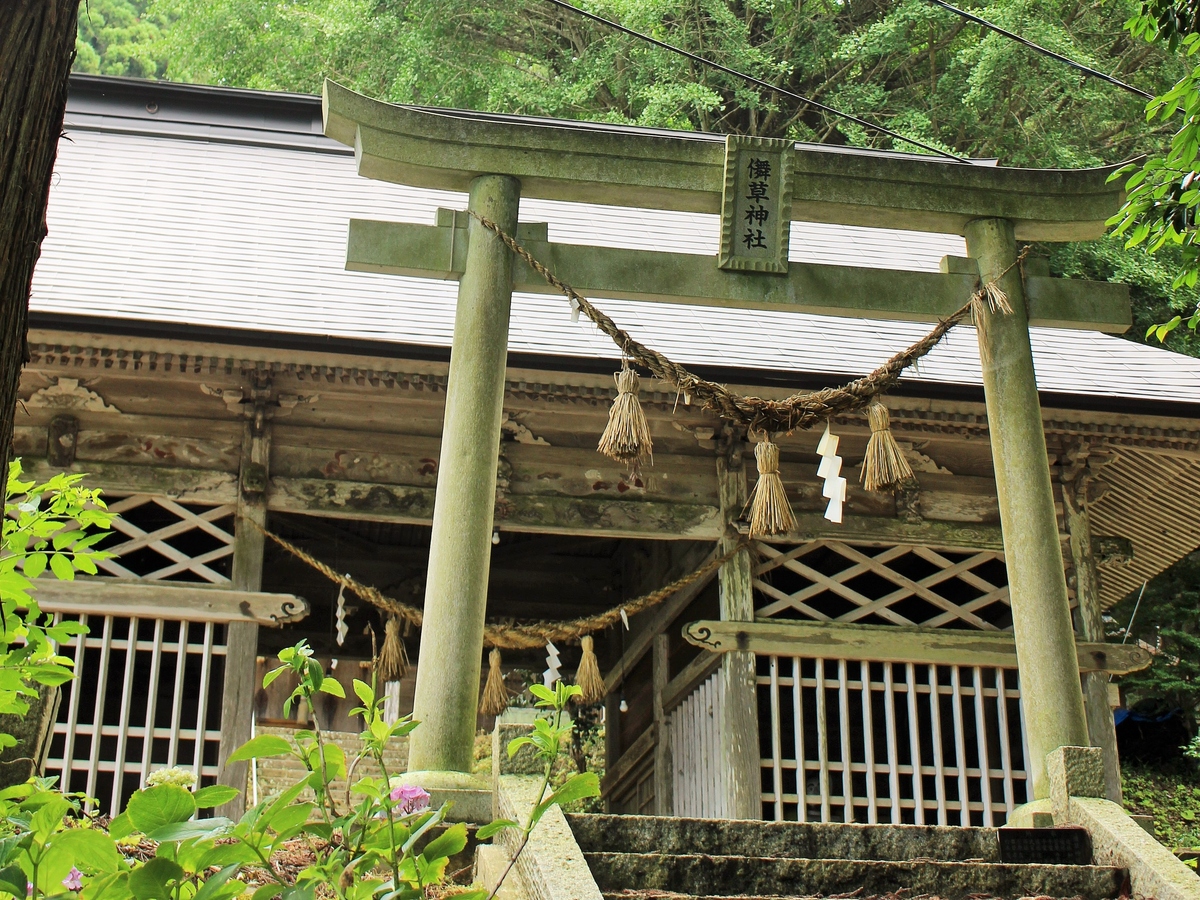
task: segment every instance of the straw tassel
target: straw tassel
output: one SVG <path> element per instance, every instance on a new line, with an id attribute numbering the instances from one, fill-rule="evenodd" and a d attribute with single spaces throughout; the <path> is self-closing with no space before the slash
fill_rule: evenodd
<path id="1" fill-rule="evenodd" d="M 604 680 L 600 672 L 597 658 L 594 649 L 594 642 L 592 636 L 583 636 L 581 639 L 582 655 L 576 677 L 576 683 L 582 690 L 582 694 L 578 699 L 582 704 L 589 705 L 597 703 L 604 699 L 606 694 Z"/>
<path id="2" fill-rule="evenodd" d="M 871 434 L 866 450 L 861 473 L 861 482 L 867 490 L 878 491 L 913 477 L 912 469 L 898 446 L 890 429 L 890 418 L 887 406 L 875 399 L 867 408 L 867 415 L 871 430 Z"/>
<path id="3" fill-rule="evenodd" d="M 482 695 L 479 710 L 480 714 L 487 716 L 498 716 L 508 708 L 509 693 L 505 684 L 501 668 L 501 654 L 499 648 L 491 648 L 489 655 L 489 671 Z"/>
<path id="4" fill-rule="evenodd" d="M 759 476 L 750 503 L 750 520 L 749 533 L 752 538 L 764 536 L 788 533 L 795 529 L 796 523 L 779 472 L 779 448 L 767 436 L 755 446 L 755 455 Z"/>
<path id="5" fill-rule="evenodd" d="M 380 684 L 401 680 L 408 669 L 408 660 L 405 646 L 400 636 L 401 621 L 396 615 L 390 615 L 386 623 L 384 643 L 378 655 L 376 675 Z"/>
<path id="6" fill-rule="evenodd" d="M 599 452 L 619 462 L 635 463 L 652 457 L 652 441 L 647 421 L 638 398 L 639 378 L 636 372 L 625 363 L 622 370 L 614 375 L 618 392 L 609 414 L 609 421 L 600 439 L 598 447 Z"/>

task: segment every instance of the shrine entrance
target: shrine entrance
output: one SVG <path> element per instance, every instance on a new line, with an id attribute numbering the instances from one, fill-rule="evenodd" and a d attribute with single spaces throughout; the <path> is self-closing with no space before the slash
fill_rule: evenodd
<path id="1" fill-rule="evenodd" d="M 779 475 L 779 454 L 770 436 L 826 423 L 820 453 L 827 519 L 840 524 L 847 487 L 829 417 L 864 408 L 956 323 L 971 318 L 978 336 L 1006 564 L 1015 654 L 1020 660 L 1030 794 L 1046 797 L 1045 755 L 1057 747 L 1087 744 L 1089 738 L 1029 338 L 1029 323 L 1121 332 L 1130 322 L 1125 288 L 1058 279 L 1027 269 L 1017 240 L 1069 240 L 1099 236 L 1120 195 L 1103 170 L 1064 172 L 1021 171 L 898 154 L 843 153 L 765 139 L 621 131 L 579 124 L 530 125 L 498 115 L 459 122 L 456 115 L 378 103 L 327 82 L 324 99 L 325 133 L 355 148 L 360 175 L 419 186 L 470 191 L 467 216 L 446 211 L 433 226 L 351 221 L 348 268 L 460 280 L 421 639 L 423 652 L 452 662 L 440 672 L 424 669 L 415 686 L 415 715 L 424 723 L 413 739 L 409 770 L 458 790 L 466 785 L 477 698 L 473 687 L 481 662 L 510 303 L 513 288 L 560 292 L 618 343 L 623 358 L 726 419 L 730 443 L 721 494 L 727 529 L 720 578 L 720 618 L 731 623 L 755 618 L 750 558 L 736 525 L 750 495 L 750 537 L 779 537 L 799 529 Z M 606 296 L 936 322 L 928 338 L 847 387 L 776 402 L 739 396 L 683 369 L 635 341 L 585 299 Z M 538 225 L 518 226 L 520 196 L 720 213 L 721 243 L 718 258 L 554 244 Z M 945 259 L 940 276 L 788 262 L 789 230 L 793 218 L 963 234 L 971 259 Z M 724 790 L 728 816 L 758 816 L 761 810 L 756 741 L 751 742 L 760 678 L 754 651 L 728 648 L 719 670 L 721 764 L 730 775 Z M 623 373 L 613 420 L 623 423 L 601 442 L 613 455 L 633 462 L 648 454 L 650 437 L 636 415 L 637 378 Z M 751 495 L 741 459 L 746 440 L 755 441 L 759 480 Z M 897 474 L 863 472 L 869 486 L 890 484 Z M 968 771 L 958 754 L 960 787 Z M 793 658 L 826 659 L 806 652 Z"/>

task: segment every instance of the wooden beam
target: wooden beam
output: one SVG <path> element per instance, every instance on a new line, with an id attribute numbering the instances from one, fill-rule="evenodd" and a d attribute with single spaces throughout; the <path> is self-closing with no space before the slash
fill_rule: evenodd
<path id="1" fill-rule="evenodd" d="M 238 590 L 193 583 L 160 581 L 156 582 L 81 578 L 72 582 L 38 579 L 36 595 L 38 605 L 43 611 L 144 618 L 175 618 L 192 621 L 208 621 L 222 623 L 248 623 L 273 627 L 303 619 L 310 613 L 307 601 L 295 595 Z"/>
<path id="2" fill-rule="evenodd" d="M 965 271 L 974 260 L 948 258 L 944 274 L 792 262 L 786 275 L 720 270 L 716 256 L 552 243 L 542 239 L 523 242 L 534 257 L 585 296 L 694 305 L 704 305 L 934 323 L 961 308 L 978 285 L 978 271 Z M 350 270 L 456 280 L 464 271 L 467 245 L 466 228 L 351 219 L 346 267 Z M 1090 329 L 1121 333 L 1132 323 L 1127 285 L 1028 275 L 1026 279 L 1030 321 L 1034 325 Z M 519 290 L 556 294 L 557 290 L 521 261 L 514 269 L 514 285 Z"/>
<path id="3" fill-rule="evenodd" d="M 953 629 L 914 629 L 901 627 L 809 622 L 790 620 L 762 620 L 751 623 L 742 623 L 706 620 L 688 623 L 682 631 L 687 642 L 715 653 L 746 650 L 761 654 L 890 662 L 1018 668 L 1015 644 L 1011 635 Z M 1150 664 L 1150 654 L 1140 647 L 1102 643 L 1078 643 L 1077 650 L 1080 672 L 1102 671 L 1116 676 L 1142 670 Z"/>
<path id="4" fill-rule="evenodd" d="M 265 542 L 264 529 L 267 516 L 266 498 L 271 432 L 266 412 L 271 393 L 269 382 L 256 382 L 250 393 L 242 441 L 232 574 L 234 587 L 256 591 L 261 587 Z M 239 624 L 229 628 L 222 705 L 221 736 L 218 757 L 218 782 L 240 789 L 243 793 L 220 808 L 219 813 L 235 819 L 247 808 L 248 767 L 246 762 L 228 763 L 229 756 L 253 736 L 254 696 L 257 691 L 258 628 L 256 624 Z"/>
<path id="5" fill-rule="evenodd" d="M 323 107 L 325 134 L 355 149 L 359 173 L 366 177 L 423 187 L 463 192 L 477 173 L 507 174 L 521 179 L 523 197 L 715 213 L 721 212 L 725 144 L 723 136 L 691 132 L 642 131 L 599 124 L 522 119 L 448 110 L 429 110 L 378 102 L 326 80 Z M 1115 167 L 1080 170 L 1033 170 L 955 162 L 928 156 L 798 144 L 794 151 L 792 217 L 798 220 L 961 234 L 969 220 L 983 216 L 1002 216 L 1015 222 L 1019 239 L 1057 241 L 1094 239 L 1105 233 L 1105 221 L 1119 208 L 1123 195 L 1120 183 L 1106 183 Z"/>
<path id="6" fill-rule="evenodd" d="M 1001 530 L 998 526 L 976 523 L 943 522 L 926 520 L 912 523 L 892 518 L 848 515 L 841 524 L 832 524 L 819 513 L 796 513 L 797 527 L 792 533 L 770 540 L 791 545 L 821 539 L 832 539 L 878 546 L 891 546 L 899 543 L 916 544 L 948 548 L 1004 550 Z"/>
<path id="7" fill-rule="evenodd" d="M 718 534 L 719 509 L 711 505 L 643 500 L 625 500 L 608 497 L 568 497 L 549 495 L 506 494 L 497 506 L 495 522 L 502 529 L 551 534 L 600 534 L 613 537 L 714 540 Z M 427 525 L 432 521 L 434 489 L 430 488 L 319 479 L 272 477 L 268 505 L 272 511 Z"/>
<path id="8" fill-rule="evenodd" d="M 720 735 L 720 765 L 725 773 L 724 783 L 725 795 L 720 802 L 725 816 L 738 819 L 761 818 L 761 750 L 759 744 L 757 661 L 753 652 L 732 651 L 722 661 L 717 682 L 724 718 L 724 727 Z M 715 462 L 725 531 L 718 548 L 723 553 L 733 550 L 740 538 L 733 524 L 747 503 L 748 490 L 745 457 L 739 440 L 729 440 L 733 434 L 727 429 L 724 434 L 730 453 L 717 456 Z M 747 546 L 720 568 L 720 618 L 729 623 L 754 621 L 753 550 Z"/>
<path id="9" fill-rule="evenodd" d="M 652 678 L 652 697 L 653 729 L 655 734 L 654 799 L 656 815 L 668 816 L 673 814 L 673 758 L 670 740 L 669 718 L 664 708 L 663 695 L 669 680 L 669 637 L 665 633 L 654 636 Z"/>
<path id="10" fill-rule="evenodd" d="M 45 459 L 29 458 L 22 460 L 25 475 L 36 480 L 40 483 L 61 472 L 84 473 L 86 487 L 98 487 L 109 492 L 162 494 L 174 500 L 218 505 L 235 502 L 237 495 L 237 476 L 227 472 L 166 466 L 136 465 L 90 462 L 77 462 L 66 468 L 53 468 Z"/>

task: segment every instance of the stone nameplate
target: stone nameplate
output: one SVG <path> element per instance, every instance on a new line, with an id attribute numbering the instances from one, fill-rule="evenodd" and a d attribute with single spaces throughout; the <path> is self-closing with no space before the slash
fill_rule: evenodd
<path id="1" fill-rule="evenodd" d="M 786 274 L 788 270 L 794 143 L 788 140 L 759 138 L 737 135 L 727 135 L 726 145 L 719 267 L 723 269 Z"/>
<path id="2" fill-rule="evenodd" d="M 1002 863 L 1025 864 L 1090 865 L 1093 859 L 1091 839 L 1087 830 L 1081 827 L 1052 827 L 1030 828 L 1003 827 L 998 830 L 1000 858 Z"/>

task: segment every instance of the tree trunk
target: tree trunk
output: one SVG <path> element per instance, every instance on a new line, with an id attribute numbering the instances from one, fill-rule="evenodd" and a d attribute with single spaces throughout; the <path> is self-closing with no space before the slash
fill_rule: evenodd
<path id="1" fill-rule="evenodd" d="M 69 73 L 73 58 L 79 0 L 3 0 L 0 4 L 0 465 L 0 473 L 6 472 L 11 450 L 19 373 L 28 356 L 26 342 L 28 302 L 33 272 L 46 231 L 45 214 L 51 177 L 64 116 Z"/>

